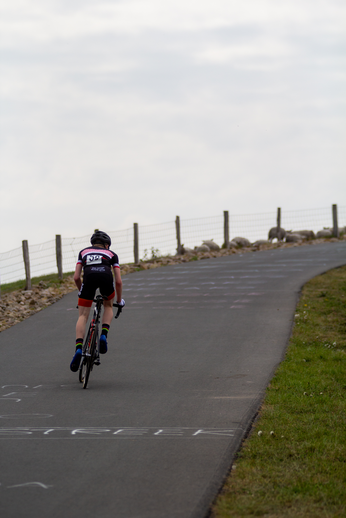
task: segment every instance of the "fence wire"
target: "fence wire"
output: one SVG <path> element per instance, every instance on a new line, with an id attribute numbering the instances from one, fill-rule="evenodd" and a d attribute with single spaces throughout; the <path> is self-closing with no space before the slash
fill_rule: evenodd
<path id="1" fill-rule="evenodd" d="M 175 221 L 165 223 L 146 226 L 139 226 L 138 230 L 139 236 L 139 255 L 140 259 L 149 259 L 154 256 L 163 255 L 172 255 L 176 253 L 177 242 L 176 239 L 176 232 Z"/>
<path id="2" fill-rule="evenodd" d="M 47 274 L 54 273 L 57 271 L 56 255 L 55 244 L 55 239 L 50 241 L 36 245 L 29 245 L 30 268 L 31 276 L 34 277 Z"/>
<path id="3" fill-rule="evenodd" d="M 0 280 L 1 284 L 13 282 L 25 278 L 25 268 L 23 260 L 23 253 L 22 248 L 17 248 L 8 252 L 0 253 L 0 273 L 1 275 Z"/>
<path id="4" fill-rule="evenodd" d="M 224 223 L 224 219 L 223 214 L 219 216 L 199 218 L 197 219 L 180 220 L 181 244 L 186 247 L 194 249 L 195 246 L 199 246 L 206 240 L 212 240 L 221 247 L 224 240 L 224 231 L 223 227 Z"/>
<path id="5" fill-rule="evenodd" d="M 332 211 L 329 209 L 323 208 L 325 209 L 311 209 L 296 211 L 286 211 L 282 213 L 281 222 L 281 226 L 286 230 L 296 231 L 303 230 L 312 230 L 316 233 L 324 228 L 330 228 L 333 226 Z M 341 211 L 339 207 L 338 213 L 339 227 L 341 220 Z M 344 226 L 346 223 L 346 219 L 343 217 Z"/>
<path id="6" fill-rule="evenodd" d="M 175 221 L 152 225 L 138 226 L 139 240 L 139 259 L 149 259 L 153 256 L 164 255 L 175 255 L 177 248 L 176 230 Z M 180 220 L 181 244 L 190 248 L 201 245 L 204 240 L 214 240 L 220 247 L 224 242 L 224 214 L 217 216 Z M 229 236 L 230 240 L 235 237 L 245 237 L 251 242 L 261 239 L 267 239 L 269 229 L 277 225 L 277 212 L 264 213 L 244 215 L 235 215 L 229 214 Z M 299 210 L 295 211 L 281 211 L 281 226 L 287 230 L 312 230 L 316 232 L 325 228 L 333 227 L 332 210 L 328 208 Z M 57 266 L 55 240 L 51 240 L 37 245 L 29 245 L 30 269 L 32 277 L 53 273 L 57 273 Z M 22 247 L 0 254 L 0 284 L 15 282 L 25 278 L 25 271 Z M 107 232 L 112 240 L 112 248 L 118 255 L 121 264 L 134 262 L 134 229 L 130 229 Z M 79 251 L 90 245 L 90 235 L 80 237 L 62 238 L 63 272 L 69 272 L 74 271 Z M 343 228 L 346 224 L 346 206 L 338 207 L 338 226 Z"/>
<path id="7" fill-rule="evenodd" d="M 271 227 L 276 226 L 276 214 L 270 213 L 260 213 L 262 214 L 243 215 L 230 215 L 229 222 L 230 232 L 230 240 L 236 237 L 245 237 L 252 243 L 258 240 L 268 238 L 268 232 Z"/>

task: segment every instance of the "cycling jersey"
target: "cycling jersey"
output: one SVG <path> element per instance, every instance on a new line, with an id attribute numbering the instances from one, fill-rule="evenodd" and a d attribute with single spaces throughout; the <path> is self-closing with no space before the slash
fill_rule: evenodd
<path id="1" fill-rule="evenodd" d="M 84 270 L 89 267 L 95 267 L 105 266 L 111 268 L 119 268 L 119 260 L 117 254 L 116 254 L 110 250 L 105 249 L 94 246 L 90 246 L 80 251 L 78 258 L 77 264 L 82 264 Z"/>
<path id="2" fill-rule="evenodd" d="M 94 298 L 96 290 L 99 288 L 102 295 L 108 300 L 114 299 L 115 293 L 114 282 L 112 272 L 112 268 L 120 268 L 117 254 L 107 249 L 91 246 L 80 251 L 78 258 L 77 264 L 81 264 L 83 268 L 83 283 L 79 295 L 78 305 L 83 306 L 90 307 Z"/>

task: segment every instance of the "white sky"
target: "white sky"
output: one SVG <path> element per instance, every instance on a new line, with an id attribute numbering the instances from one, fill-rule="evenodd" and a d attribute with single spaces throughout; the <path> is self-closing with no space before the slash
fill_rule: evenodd
<path id="1" fill-rule="evenodd" d="M 345 101 L 346 83 L 345 49 L 346 35 L 346 5 L 344 0 L 127 0 L 3 0 L 0 15 L 0 87 L 1 253 L 20 246 L 24 238 L 34 245 L 54 238 L 55 234 L 71 237 L 87 235 L 97 228 L 112 231 L 129 228 L 136 222 L 142 225 L 174 221 L 176 214 L 185 219 L 219 215 L 226 209 L 232 214 L 248 214 L 274 211 L 328 207 L 332 204 L 346 205 Z"/>

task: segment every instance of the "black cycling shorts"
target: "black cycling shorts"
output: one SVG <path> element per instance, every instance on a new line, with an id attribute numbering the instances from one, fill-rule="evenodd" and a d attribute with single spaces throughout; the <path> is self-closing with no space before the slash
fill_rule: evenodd
<path id="1" fill-rule="evenodd" d="M 111 269 L 104 266 L 91 266 L 84 269 L 83 283 L 79 293 L 78 306 L 91 307 L 92 303 L 94 299 L 96 290 L 99 288 L 101 295 L 107 299 L 105 300 L 112 300 L 115 296 L 115 292 L 114 281 Z"/>

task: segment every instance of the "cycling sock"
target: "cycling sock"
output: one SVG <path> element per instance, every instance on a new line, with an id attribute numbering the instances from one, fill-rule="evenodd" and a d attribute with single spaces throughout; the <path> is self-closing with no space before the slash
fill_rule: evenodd
<path id="1" fill-rule="evenodd" d="M 106 324 L 102 324 L 102 330 L 101 334 L 105 336 L 107 339 L 108 332 L 110 328 L 110 325 Z"/>
<path id="2" fill-rule="evenodd" d="M 76 338 L 76 349 L 82 349 L 83 347 L 83 340 L 82 338 L 78 338 L 77 340 Z"/>

